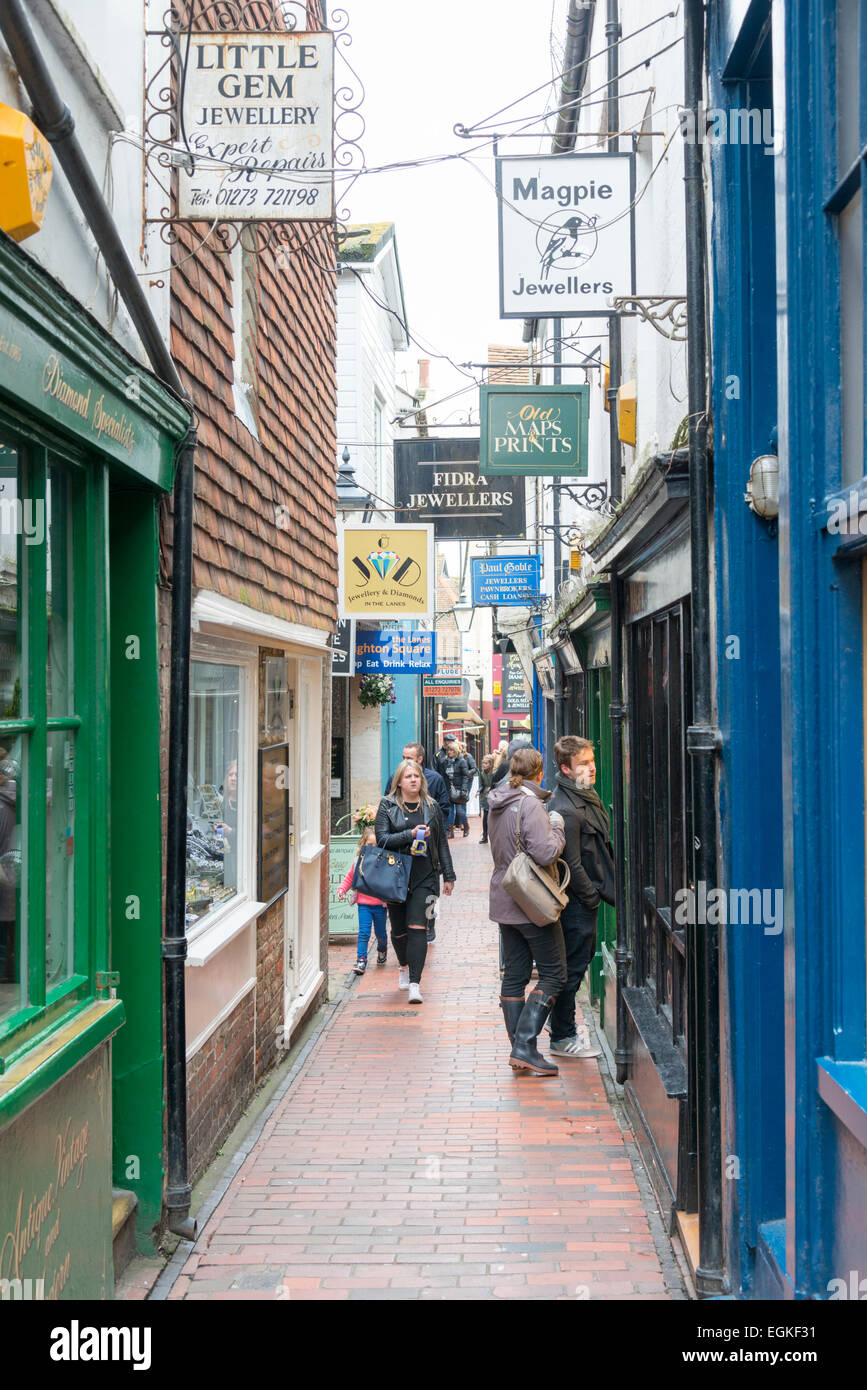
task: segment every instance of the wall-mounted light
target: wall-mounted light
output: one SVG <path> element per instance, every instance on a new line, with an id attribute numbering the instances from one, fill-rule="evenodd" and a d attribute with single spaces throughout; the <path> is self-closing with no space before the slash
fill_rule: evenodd
<path id="1" fill-rule="evenodd" d="M 779 466 L 778 457 L 773 454 L 763 454 L 754 459 L 751 465 L 749 479 L 744 499 L 755 514 L 764 519 L 773 520 L 779 515 Z"/>

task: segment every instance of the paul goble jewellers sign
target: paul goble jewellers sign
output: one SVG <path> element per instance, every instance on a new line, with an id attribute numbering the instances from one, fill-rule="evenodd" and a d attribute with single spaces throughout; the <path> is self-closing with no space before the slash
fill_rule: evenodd
<path id="1" fill-rule="evenodd" d="M 183 126 L 193 168 L 179 170 L 179 214 L 180 218 L 242 220 L 310 220 L 333 216 L 332 166 L 333 120 L 333 34 L 329 32 L 269 32 L 193 33 L 183 83 Z"/>
<path id="2" fill-rule="evenodd" d="M 610 297 L 635 294 L 634 232 L 634 159 L 630 152 L 527 157 L 505 157 L 497 160 L 500 267 L 500 316 L 505 318 L 611 315 Z"/>

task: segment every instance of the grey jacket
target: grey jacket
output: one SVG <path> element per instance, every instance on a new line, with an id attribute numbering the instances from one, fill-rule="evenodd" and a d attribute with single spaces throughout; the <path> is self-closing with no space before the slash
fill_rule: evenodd
<path id="1" fill-rule="evenodd" d="M 503 875 L 516 853 L 516 833 L 519 803 L 521 803 L 521 847 L 540 865 L 550 865 L 561 855 L 565 844 L 564 832 L 550 822 L 544 804 L 552 794 L 525 780 L 521 788 L 513 788 L 506 782 L 492 788 L 488 796 L 488 833 L 494 865 L 490 886 L 489 915 L 497 923 L 513 925 L 530 921 L 502 886 Z"/>

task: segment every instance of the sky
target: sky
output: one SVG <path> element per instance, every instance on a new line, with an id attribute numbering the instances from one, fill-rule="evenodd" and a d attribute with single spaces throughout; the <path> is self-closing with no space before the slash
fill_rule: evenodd
<path id="1" fill-rule="evenodd" d="M 564 0 L 441 0 L 427 5 L 418 0 L 345 0 L 353 43 L 345 53 L 365 84 L 363 152 L 366 166 L 469 151 L 481 141 L 459 139 L 452 130 L 457 122 L 470 126 L 543 83 L 562 67 Z M 497 215 L 490 146 L 465 159 L 418 168 L 362 175 L 344 199 L 338 182 L 338 208 L 348 207 L 351 223 L 394 222 L 410 332 L 457 363 L 486 361 L 488 343 L 521 344 L 522 321 L 498 319 Z M 431 401 L 469 383 L 451 367 L 413 345 L 406 359 L 414 386 L 417 358 L 431 356 Z M 477 420 L 478 393 L 474 387 L 435 413 L 438 422 L 464 423 L 471 407 Z M 556 85 L 542 91 L 504 115 L 530 118 L 543 112 Z M 541 124 L 535 124 L 533 139 L 510 140 L 502 152 L 534 152 L 551 147 L 549 136 L 540 143 Z M 339 58 L 334 79 L 339 87 L 343 68 Z M 330 19 L 337 22 L 336 5 L 331 5 Z"/>

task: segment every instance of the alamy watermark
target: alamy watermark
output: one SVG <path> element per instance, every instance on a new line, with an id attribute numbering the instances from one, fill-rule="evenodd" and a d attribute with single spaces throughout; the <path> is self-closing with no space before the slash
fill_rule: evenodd
<path id="1" fill-rule="evenodd" d="M 682 888 L 675 893 L 674 921 L 678 925 L 762 925 L 765 935 L 777 935 L 782 932 L 784 894 L 782 889 L 740 889 L 708 888 L 706 882 L 699 880 L 696 889 Z"/>
<path id="2" fill-rule="evenodd" d="M 41 545 L 45 539 L 45 502 L 40 499 L 0 498 L 0 535 L 9 536 L 23 536 L 26 545 Z"/>
<path id="3" fill-rule="evenodd" d="M 701 101 L 696 108 L 681 109 L 678 114 L 681 131 L 685 143 L 692 144 L 762 145 L 764 154 L 773 154 L 778 152 L 773 123 L 773 111 L 769 108 L 707 108 Z"/>

